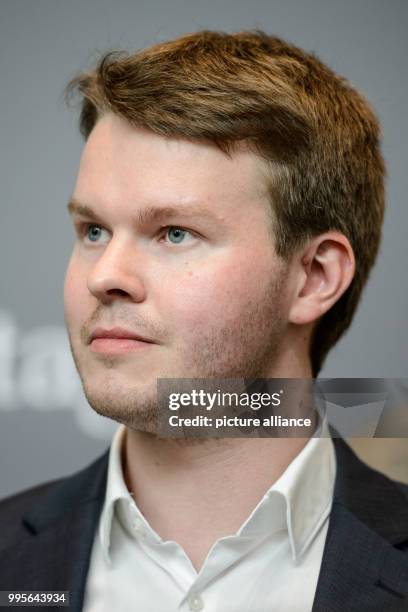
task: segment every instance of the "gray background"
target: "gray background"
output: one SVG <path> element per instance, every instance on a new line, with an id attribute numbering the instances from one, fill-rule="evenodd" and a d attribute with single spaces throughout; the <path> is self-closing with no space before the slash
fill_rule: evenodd
<path id="1" fill-rule="evenodd" d="M 376 109 L 383 125 L 384 141 L 383 149 L 388 167 L 387 198 L 388 202 L 381 253 L 350 331 L 332 352 L 321 377 L 406 377 L 408 334 L 407 249 L 407 139 L 406 101 L 408 97 L 406 73 L 408 5 L 404 0 L 216 0 L 151 0 L 147 6 L 139 0 L 73 0 L 65 2 L 53 0 L 2 0 L 0 4 L 0 181 L 1 185 L 0 266 L 0 497 L 40 481 L 61 476 L 83 466 L 107 446 L 114 424 L 94 414 L 84 401 L 69 355 L 63 328 L 62 281 L 73 238 L 65 206 L 73 188 L 82 143 L 76 126 L 77 114 L 66 109 L 61 92 L 71 76 L 92 64 L 99 53 L 119 46 L 132 50 L 205 27 L 230 31 L 257 27 L 285 38 L 316 54 L 365 93 Z M 408 464 L 396 440 L 379 447 L 366 440 L 359 450 L 374 462 L 382 453 L 384 469 L 403 477 Z"/>

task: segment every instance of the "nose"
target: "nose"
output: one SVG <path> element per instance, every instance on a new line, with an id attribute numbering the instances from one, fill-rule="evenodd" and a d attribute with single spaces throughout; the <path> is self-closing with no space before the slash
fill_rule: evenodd
<path id="1" fill-rule="evenodd" d="M 140 251 L 132 244 L 131 245 L 125 241 L 115 241 L 113 237 L 102 253 L 90 268 L 87 280 L 88 289 L 99 301 L 106 304 L 118 299 L 125 299 L 137 302 L 141 302 L 145 300 L 146 296 L 145 284 L 141 276 L 142 271 L 141 267 L 142 259 Z"/>

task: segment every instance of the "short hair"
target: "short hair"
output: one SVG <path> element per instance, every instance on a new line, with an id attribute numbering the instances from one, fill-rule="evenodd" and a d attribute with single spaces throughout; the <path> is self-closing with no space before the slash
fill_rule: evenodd
<path id="1" fill-rule="evenodd" d="M 335 73 L 315 56 L 281 39 L 257 30 L 229 34 L 215 31 L 199 31 L 168 42 L 159 43 L 133 54 L 117 50 L 103 56 L 94 70 L 77 75 L 67 86 L 68 96 L 78 91 L 82 98 L 80 129 L 86 139 L 102 114 L 112 112 L 132 125 L 145 128 L 160 135 L 212 142 L 228 154 L 237 143 L 244 141 L 267 162 L 276 252 L 287 260 L 311 238 L 327 231 L 338 230 L 348 237 L 356 258 L 356 271 L 350 286 L 333 306 L 316 322 L 312 332 L 309 350 L 313 376 L 317 376 L 328 352 L 350 325 L 379 248 L 384 211 L 384 184 L 385 168 L 380 149 L 380 129 L 378 119 L 366 99 L 341 76 Z"/>

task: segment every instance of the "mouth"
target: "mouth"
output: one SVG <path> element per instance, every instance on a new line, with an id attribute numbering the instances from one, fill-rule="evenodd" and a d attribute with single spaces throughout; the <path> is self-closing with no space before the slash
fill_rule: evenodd
<path id="1" fill-rule="evenodd" d="M 97 328 L 91 333 L 89 345 L 92 352 L 102 354 L 121 354 L 131 352 L 145 351 L 156 344 L 153 340 L 144 337 L 129 330 L 117 327 L 110 329 Z"/>

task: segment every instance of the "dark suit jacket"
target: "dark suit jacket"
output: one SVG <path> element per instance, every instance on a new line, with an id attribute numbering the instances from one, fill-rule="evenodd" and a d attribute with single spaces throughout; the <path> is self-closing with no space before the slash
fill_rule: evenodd
<path id="1" fill-rule="evenodd" d="M 334 438 L 337 460 L 337 472 L 333 504 L 313 608 L 313 612 L 408 612 L 408 487 L 394 482 L 363 464 L 342 440 Z M 70 610 L 81 611 L 92 545 L 105 493 L 108 454 L 107 452 L 90 466 L 73 476 L 42 485 L 0 502 L 0 590 L 70 590 Z M 253 612 L 239 610 L 239 594 L 237 600 L 237 612 Z M 136 602 L 132 602 L 131 610 L 138 610 Z"/>

